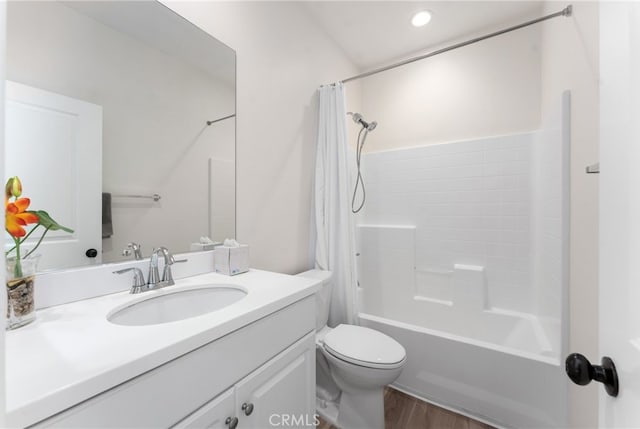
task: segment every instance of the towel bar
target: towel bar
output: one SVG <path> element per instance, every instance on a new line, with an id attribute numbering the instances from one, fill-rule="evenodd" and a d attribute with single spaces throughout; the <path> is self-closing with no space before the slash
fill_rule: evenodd
<path id="1" fill-rule="evenodd" d="M 161 198 L 160 194 L 146 195 L 125 194 L 114 194 L 113 197 L 120 198 L 134 198 L 151 199 L 155 202 L 159 201 Z"/>

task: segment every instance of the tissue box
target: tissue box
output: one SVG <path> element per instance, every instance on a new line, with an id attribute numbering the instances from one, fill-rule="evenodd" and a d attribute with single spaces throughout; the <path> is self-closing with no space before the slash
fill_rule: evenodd
<path id="1" fill-rule="evenodd" d="M 214 262 L 215 272 L 227 275 L 234 275 L 249 271 L 249 245 L 241 245 L 237 247 L 219 246 L 214 249 L 215 264 Z"/>

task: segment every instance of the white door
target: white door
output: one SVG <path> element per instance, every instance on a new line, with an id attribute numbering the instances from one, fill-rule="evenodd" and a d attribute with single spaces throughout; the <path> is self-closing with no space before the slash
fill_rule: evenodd
<path id="1" fill-rule="evenodd" d="M 5 177 L 19 176 L 23 185 L 23 196 L 31 199 L 30 210 L 46 210 L 58 223 L 74 230 L 73 235 L 61 231 L 50 231 L 36 252 L 41 255 L 39 269 L 70 267 L 101 262 L 102 202 L 101 198 L 102 180 L 102 107 L 79 100 L 17 83 L 6 81 L 5 148 Z M 38 238 L 30 239 L 22 246 L 26 249 L 33 247 Z M 86 255 L 87 249 L 96 249 L 98 255 L 92 259 Z"/>
<path id="2" fill-rule="evenodd" d="M 615 399 L 600 389 L 600 427 L 609 428 L 640 427 L 640 4 L 634 2 L 616 3 L 602 2 L 600 8 L 601 47 L 600 52 L 601 89 L 600 192 L 600 326 L 599 339 L 601 356 L 611 356 L 617 369 L 619 380 L 619 394 Z"/>

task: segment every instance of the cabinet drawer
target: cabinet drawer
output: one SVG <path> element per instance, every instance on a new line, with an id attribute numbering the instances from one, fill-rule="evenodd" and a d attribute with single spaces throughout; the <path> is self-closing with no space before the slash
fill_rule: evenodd
<path id="1" fill-rule="evenodd" d="M 38 427 L 90 428 L 97 427 L 157 428 L 170 427 L 201 406 L 233 385 L 239 380 L 315 328 L 315 308 L 314 297 L 310 296 L 184 355 L 130 380 L 33 426 Z"/>

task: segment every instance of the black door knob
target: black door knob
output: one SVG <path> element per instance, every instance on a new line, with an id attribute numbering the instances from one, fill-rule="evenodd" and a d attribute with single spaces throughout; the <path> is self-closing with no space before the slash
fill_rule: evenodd
<path id="1" fill-rule="evenodd" d="M 572 353 L 566 358 L 565 365 L 566 373 L 573 382 L 579 385 L 587 385 L 592 380 L 603 383 L 608 394 L 614 397 L 618 395 L 619 386 L 617 374 L 615 366 L 612 360 L 608 357 L 603 357 L 601 361 L 602 365 L 592 365 L 586 357 L 578 353 Z"/>
<path id="2" fill-rule="evenodd" d="M 98 254 L 97 250 L 93 248 L 91 248 L 86 250 L 85 255 L 89 258 L 95 258 Z"/>

